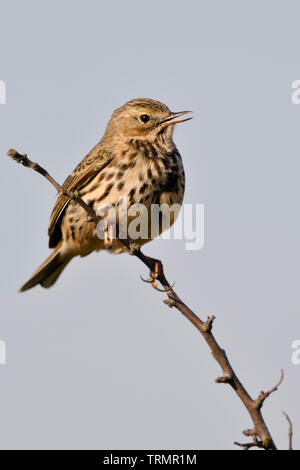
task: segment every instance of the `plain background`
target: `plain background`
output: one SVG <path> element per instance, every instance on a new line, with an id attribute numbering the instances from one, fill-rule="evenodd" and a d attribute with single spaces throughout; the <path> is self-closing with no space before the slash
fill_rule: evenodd
<path id="1" fill-rule="evenodd" d="M 148 275 L 144 266 L 135 258 L 100 253 L 72 262 L 52 290 L 36 288 L 22 295 L 16 292 L 48 254 L 47 226 L 56 191 L 39 175 L 15 164 L 4 155 L 13 146 L 47 168 L 61 182 L 101 137 L 112 110 L 134 97 L 151 97 L 165 102 L 172 110 L 193 109 L 194 119 L 175 128 L 175 141 L 183 156 L 187 181 L 185 203 L 205 203 L 205 246 L 200 252 L 185 251 L 184 241 L 156 240 L 143 251 L 163 259 L 169 281 L 176 281 L 177 292 L 204 319 L 209 312 L 217 317 L 214 332 L 221 345 L 225 348 L 238 375 L 253 397 L 277 383 L 283 367 L 287 376 L 281 387 L 265 404 L 263 412 L 278 447 L 287 448 L 287 425 L 281 410 L 288 412 L 294 423 L 296 449 L 300 441 L 299 368 L 291 363 L 291 342 L 300 338 L 299 305 L 299 237 L 300 106 L 291 103 L 291 82 L 300 78 L 300 6 L 298 1 L 132 1 L 0 1 L 0 79 L 7 83 L 7 104 L 0 105 L 1 203 L 1 292 L 0 337 L 7 345 L 7 366 L 0 366 L 0 446 L 4 449 L 231 449 L 235 440 L 244 440 L 241 431 L 252 426 L 249 416 L 230 387 L 213 383 L 220 372 L 200 334 L 177 312 L 162 304 L 163 296 L 141 282 L 138 274 Z"/>

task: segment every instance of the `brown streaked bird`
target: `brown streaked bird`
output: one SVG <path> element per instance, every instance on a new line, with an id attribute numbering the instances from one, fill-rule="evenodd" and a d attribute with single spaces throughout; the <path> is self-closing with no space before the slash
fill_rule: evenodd
<path id="1" fill-rule="evenodd" d="M 140 98 L 128 102 L 118 109 L 114 111 L 101 141 L 93 148 L 65 181 L 63 187 L 71 191 L 79 191 L 82 199 L 96 211 L 103 204 L 117 206 L 121 197 L 127 196 L 127 211 L 133 204 L 142 203 L 149 209 L 152 204 L 182 204 L 185 184 L 184 171 L 181 158 L 172 138 L 174 125 L 192 118 L 182 118 L 188 111 L 174 113 L 164 104 L 153 99 Z M 97 236 L 95 223 L 87 220 L 87 215 L 83 208 L 65 196 L 59 196 L 52 212 L 49 227 L 49 247 L 55 250 L 23 286 L 20 291 L 27 290 L 38 284 L 47 287 L 52 286 L 71 259 L 76 256 L 85 256 L 92 252 L 106 248 L 105 241 Z M 120 253 L 128 250 L 120 241 L 116 240 L 110 246 L 110 252 Z M 147 239 L 139 239 L 133 241 L 141 245 L 151 240 L 151 234 Z"/>

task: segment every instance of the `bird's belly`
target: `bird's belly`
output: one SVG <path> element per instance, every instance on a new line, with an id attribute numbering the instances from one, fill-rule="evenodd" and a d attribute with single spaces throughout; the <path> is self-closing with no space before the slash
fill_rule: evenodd
<path id="1" fill-rule="evenodd" d="M 82 197 L 85 202 L 92 207 L 99 216 L 104 217 L 115 226 L 115 238 L 126 238 L 130 241 L 142 245 L 159 236 L 163 230 L 168 228 L 175 222 L 177 214 L 170 212 L 170 221 L 166 220 L 167 216 L 163 213 L 157 214 L 157 208 L 159 204 L 164 204 L 165 208 L 177 204 L 181 207 L 183 196 L 182 186 L 176 191 L 163 192 L 163 177 L 158 178 L 153 167 L 151 171 L 153 178 L 148 178 L 149 171 L 145 171 L 142 163 L 137 163 L 135 167 L 125 172 L 113 168 L 106 172 L 105 178 L 101 177 L 101 183 L 94 180 L 86 187 Z M 99 238 L 99 233 L 94 222 L 89 222 L 86 213 L 83 208 L 71 202 L 67 208 L 61 225 L 63 237 L 72 253 L 84 256 L 95 250 L 97 251 L 105 248 L 103 239 Z M 114 253 L 119 253 L 127 251 L 124 245 L 117 240 L 110 249 Z"/>

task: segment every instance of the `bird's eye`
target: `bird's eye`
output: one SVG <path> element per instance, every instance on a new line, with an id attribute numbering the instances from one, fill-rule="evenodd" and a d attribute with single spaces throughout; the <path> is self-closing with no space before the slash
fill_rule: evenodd
<path id="1" fill-rule="evenodd" d="M 148 122 L 150 120 L 150 116 L 146 114 L 144 114 L 139 117 L 140 121 L 144 123 L 144 124 Z"/>

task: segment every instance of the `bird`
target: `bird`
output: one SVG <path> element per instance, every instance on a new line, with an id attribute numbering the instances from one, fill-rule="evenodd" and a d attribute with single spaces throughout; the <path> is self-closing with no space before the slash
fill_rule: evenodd
<path id="1" fill-rule="evenodd" d="M 191 111 L 173 112 L 164 104 L 159 101 L 147 98 L 138 98 L 127 102 L 113 112 L 102 138 L 83 159 L 65 181 L 62 188 L 71 192 L 77 192 L 85 203 L 97 213 L 100 206 L 113 208 L 117 211 L 116 220 L 117 233 L 125 215 L 136 204 L 143 204 L 149 212 L 148 219 L 151 223 L 151 208 L 154 204 L 168 208 L 175 204 L 182 206 L 185 187 L 185 175 L 181 156 L 173 140 L 174 125 L 193 118 L 184 116 Z M 111 235 L 100 238 L 97 233 L 97 224 L 88 218 L 87 213 L 81 206 L 65 194 L 59 194 L 52 212 L 48 229 L 49 245 L 53 252 L 21 288 L 21 293 L 39 284 L 46 289 L 53 285 L 69 262 L 76 256 L 86 256 L 94 251 L 109 249 L 114 255 L 128 251 L 127 247 L 118 240 L 116 233 L 113 240 L 112 230 L 104 230 Z M 138 238 L 133 241 L 136 245 L 141 246 L 154 238 L 163 231 L 161 211 L 158 226 L 154 237 L 147 230 L 147 236 Z M 122 212 L 120 200 L 126 200 Z M 172 215 L 170 225 L 174 223 L 176 215 Z M 135 217 L 129 217 L 130 222 Z"/>

